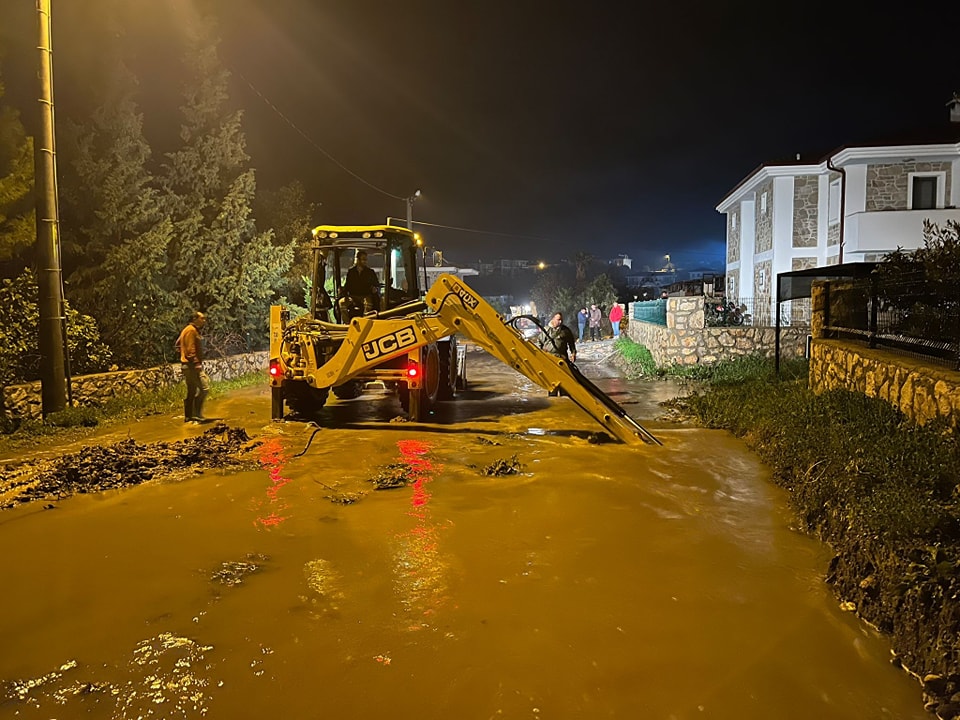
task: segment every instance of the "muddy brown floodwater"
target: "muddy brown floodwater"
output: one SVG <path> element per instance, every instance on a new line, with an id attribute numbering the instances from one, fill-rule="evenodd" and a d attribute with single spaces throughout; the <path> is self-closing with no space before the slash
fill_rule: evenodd
<path id="1" fill-rule="evenodd" d="M 459 402 L 443 404 L 430 424 L 391 422 L 401 413 L 397 400 L 375 396 L 328 405 L 319 428 L 301 422 L 270 423 L 267 389 L 248 389 L 210 404 L 208 411 L 258 440 L 253 468 L 213 469 L 47 504 L 35 502 L 0 512 L 0 718 L 142 718 L 533 719 L 630 718 L 804 719 L 925 718 L 918 685 L 890 664 L 888 642 L 841 609 L 822 580 L 830 551 L 792 529 L 785 495 L 769 482 L 769 471 L 742 443 L 723 432 L 683 427 L 659 419 L 658 402 L 676 394 L 668 382 L 628 382 L 586 359 L 582 369 L 664 442 L 663 447 L 590 443 L 597 426 L 564 398 L 554 398 L 482 353 L 469 353 L 471 388 Z M 204 431 L 167 416 L 108 431 L 100 443 L 131 437 L 143 443 L 186 438 Z M 376 478 L 401 478 L 398 488 L 377 490 Z"/>

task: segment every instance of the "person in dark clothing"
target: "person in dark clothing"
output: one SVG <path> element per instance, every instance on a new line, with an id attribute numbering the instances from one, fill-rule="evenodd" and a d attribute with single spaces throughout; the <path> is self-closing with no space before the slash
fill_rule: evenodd
<path id="1" fill-rule="evenodd" d="M 589 314 L 589 328 L 591 341 L 600 341 L 602 338 L 601 331 L 602 313 L 596 304 L 592 304 Z"/>
<path id="2" fill-rule="evenodd" d="M 563 324 L 562 313 L 556 312 L 552 317 L 540 340 L 540 347 L 547 352 L 563 358 L 570 362 L 576 362 L 576 339 L 572 330 Z"/>
<path id="3" fill-rule="evenodd" d="M 579 310 L 577 318 L 579 331 L 577 338 L 581 342 L 585 340 L 585 329 L 586 329 L 589 317 L 586 308 L 584 307 Z"/>
<path id="4" fill-rule="evenodd" d="M 194 312 L 190 321 L 181 332 L 176 342 L 176 347 L 180 352 L 181 371 L 186 384 L 186 396 L 184 402 L 184 422 L 200 423 L 206 420 L 202 414 L 203 403 L 209 391 L 210 381 L 203 369 L 203 351 L 200 330 L 204 327 L 206 319 L 202 312 Z"/>
<path id="5" fill-rule="evenodd" d="M 379 309 L 379 281 L 375 271 L 367 265 L 367 253 L 363 250 L 357 250 L 355 258 L 355 264 L 348 270 L 340 299 L 341 317 L 344 322 L 351 317 L 360 314 L 364 314 Z"/>

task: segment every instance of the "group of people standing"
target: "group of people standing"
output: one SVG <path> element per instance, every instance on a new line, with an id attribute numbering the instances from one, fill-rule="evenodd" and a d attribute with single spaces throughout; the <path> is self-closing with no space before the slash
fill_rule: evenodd
<path id="1" fill-rule="evenodd" d="M 563 358 L 571 362 L 575 362 L 577 357 L 576 344 L 577 340 L 586 341 L 586 332 L 589 328 L 591 342 L 602 340 L 601 322 L 602 324 L 603 314 L 596 304 L 592 304 L 589 312 L 584 306 L 578 313 L 579 334 L 575 335 L 573 331 L 564 324 L 562 313 L 558 312 L 554 313 L 545 329 L 545 334 L 540 337 L 540 347 L 550 353 Z M 623 316 L 623 307 L 614 302 L 608 315 L 611 325 L 614 339 L 619 337 L 619 326 Z"/>
<path id="2" fill-rule="evenodd" d="M 578 315 L 579 339 L 584 342 L 588 339 L 586 334 L 589 329 L 589 341 L 598 341 L 602 339 L 602 327 L 603 313 L 596 304 L 591 304 L 589 312 L 584 306 L 579 310 Z M 619 326 L 623 316 L 623 308 L 619 303 L 614 303 L 611 308 L 608 317 L 611 324 L 614 339 L 619 337 Z"/>

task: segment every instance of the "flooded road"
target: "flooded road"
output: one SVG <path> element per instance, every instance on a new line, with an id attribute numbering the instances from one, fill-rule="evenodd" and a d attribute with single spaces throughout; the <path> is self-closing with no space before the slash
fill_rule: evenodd
<path id="1" fill-rule="evenodd" d="M 443 404 L 430 425 L 391 422 L 401 413 L 396 399 L 333 403 L 324 410 L 323 429 L 303 423 L 270 423 L 267 388 L 241 391 L 210 405 L 208 412 L 257 436 L 256 468 L 237 472 L 210 471 L 102 494 L 71 497 L 47 511 L 37 502 L 0 513 L 0 684 L 0 718 L 478 718 L 709 718 L 745 720 L 755 718 L 926 718 L 918 685 L 889 664 L 889 644 L 839 608 L 822 580 L 830 552 L 792 529 L 784 495 L 768 481 L 769 470 L 729 434 L 657 422 L 657 402 L 676 393 L 666 382 L 631 383 L 581 361 L 581 368 L 664 443 L 663 447 L 589 443 L 598 426 L 564 398 L 554 398 L 482 353 L 469 353 L 471 388 L 460 402 Z M 167 417 L 109 430 L 102 441 L 131 436 L 140 442 L 176 439 L 203 432 Z M 377 479 L 403 479 L 401 488 L 375 490 Z M 487 475 L 489 468 L 517 467 L 517 474 Z"/>

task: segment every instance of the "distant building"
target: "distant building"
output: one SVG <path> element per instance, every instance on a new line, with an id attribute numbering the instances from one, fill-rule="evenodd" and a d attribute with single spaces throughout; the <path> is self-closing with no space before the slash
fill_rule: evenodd
<path id="1" fill-rule="evenodd" d="M 632 260 L 627 255 L 621 254 L 614 259 L 610 260 L 608 264 L 629 269 L 632 269 Z"/>
<path id="2" fill-rule="evenodd" d="M 655 271 L 641 271 L 628 274 L 625 279 L 628 288 L 639 288 L 643 287 L 664 288 L 678 280 L 678 273 L 674 270 L 657 270 Z"/>
<path id="3" fill-rule="evenodd" d="M 444 274 L 450 274 L 460 278 L 465 278 L 479 275 L 479 271 L 472 268 L 462 268 L 448 265 L 434 266 L 429 265 L 425 268 L 427 279 L 427 288 L 431 287 L 434 283 L 439 275 Z"/>
<path id="4" fill-rule="evenodd" d="M 876 261 L 900 247 L 910 249 L 921 246 L 923 224 L 926 219 L 943 226 L 947 220 L 960 220 L 960 97 L 949 102 L 951 121 L 931 130 L 889 138 L 868 144 L 846 145 L 827 154 L 766 163 L 756 169 L 727 194 L 715 209 L 726 216 L 726 295 L 735 298 L 755 298 L 758 306 L 766 301 L 773 308 L 774 284 L 778 273 L 856 261 Z"/>
<path id="5" fill-rule="evenodd" d="M 687 279 L 672 283 L 665 288 L 670 295 L 705 296 L 723 295 L 725 286 L 723 273 L 718 274 L 708 271 L 692 271 L 687 274 Z"/>

